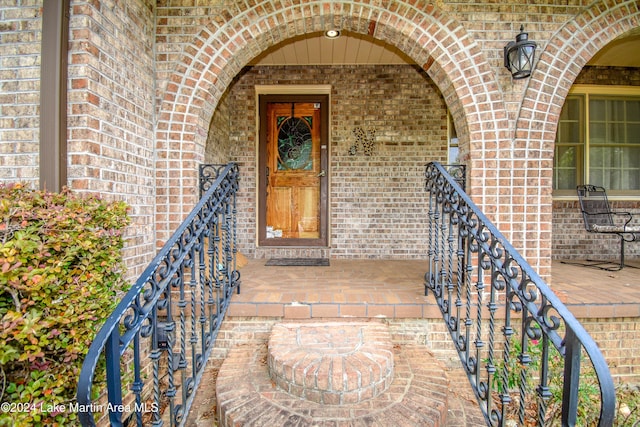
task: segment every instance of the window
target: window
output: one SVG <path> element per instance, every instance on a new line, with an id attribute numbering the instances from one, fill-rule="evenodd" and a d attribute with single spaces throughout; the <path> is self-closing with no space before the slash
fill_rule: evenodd
<path id="1" fill-rule="evenodd" d="M 456 131 L 451 114 L 448 111 L 447 115 L 448 137 L 449 144 L 448 148 L 448 164 L 460 164 L 459 153 L 459 143 Z"/>
<path id="2" fill-rule="evenodd" d="M 576 86 L 566 100 L 560 116 L 556 138 L 554 158 L 554 195 L 575 195 L 575 186 L 586 183 L 603 186 L 612 195 L 640 195 L 640 88 L 626 88 L 621 91 L 619 87 L 584 87 Z"/>
<path id="3" fill-rule="evenodd" d="M 277 141 L 278 153 L 277 166 L 278 170 L 313 170 L 313 162 L 312 151 L 313 147 L 312 134 L 313 116 L 293 117 L 293 102 L 292 105 L 292 117 L 280 116 L 277 117 L 278 132 Z"/>

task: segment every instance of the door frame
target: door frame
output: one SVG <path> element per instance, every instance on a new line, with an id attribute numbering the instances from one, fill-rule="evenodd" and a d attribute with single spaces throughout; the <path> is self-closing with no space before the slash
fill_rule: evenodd
<path id="1" fill-rule="evenodd" d="M 330 175 L 329 171 L 330 145 L 329 123 L 330 111 L 330 86 L 256 86 L 257 145 L 256 174 L 256 221 L 257 247 L 329 247 L 329 228 L 330 224 L 329 201 Z M 327 171 L 327 177 L 321 180 L 320 189 L 320 215 L 319 238 L 266 238 L 266 136 L 267 129 L 266 122 L 266 102 L 321 102 L 321 148 L 320 169 Z"/>

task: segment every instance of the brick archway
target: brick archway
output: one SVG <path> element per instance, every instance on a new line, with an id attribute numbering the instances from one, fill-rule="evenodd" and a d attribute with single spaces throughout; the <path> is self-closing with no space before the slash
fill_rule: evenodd
<path id="1" fill-rule="evenodd" d="M 407 1 L 397 1 L 388 9 L 382 9 L 375 0 L 356 2 L 336 0 L 332 1 L 312 1 L 299 5 L 286 4 L 282 9 L 275 10 L 269 1 L 260 1 L 248 8 L 244 3 L 224 16 L 218 16 L 202 29 L 187 48 L 167 86 L 159 112 L 156 136 L 157 158 L 157 187 L 158 199 L 157 238 L 160 244 L 167 239 L 196 201 L 197 164 L 203 160 L 208 126 L 218 101 L 232 80 L 251 59 L 268 48 L 295 36 L 310 32 L 322 31 L 334 26 L 356 33 L 368 35 L 397 47 L 423 67 L 439 88 L 453 113 L 459 135 L 474 168 L 474 185 L 482 185 L 486 179 L 484 161 L 488 151 L 497 151 L 501 141 L 508 141 L 508 121 L 501 92 L 493 72 L 479 46 L 459 23 L 430 4 L 418 9 Z M 498 193 L 494 183 L 483 190 L 482 200 L 495 206 Z"/>
<path id="2" fill-rule="evenodd" d="M 516 162 L 521 162 L 526 171 L 524 193 L 524 200 L 532 202 L 524 207 L 524 217 L 527 223 L 532 225 L 526 231 L 525 242 L 535 239 L 540 241 L 540 252 L 538 259 L 551 259 L 552 185 L 554 142 L 560 113 L 567 95 L 581 70 L 594 55 L 612 40 L 628 31 L 638 27 L 640 16 L 640 9 L 636 0 L 624 0 L 610 1 L 602 0 L 593 4 L 563 26 L 549 41 L 541 53 L 524 96 L 515 126 L 514 141 Z M 543 263 L 542 274 L 546 274 L 545 268 L 550 268 L 550 263 Z"/>
<path id="3" fill-rule="evenodd" d="M 615 38 L 639 26 L 640 18 L 640 7 L 636 0 L 624 0 L 610 1 L 602 0 L 593 4 L 579 15 L 565 24 L 549 41 L 541 54 L 524 97 L 523 105 L 516 123 L 515 138 L 530 141 L 530 148 L 539 150 L 546 154 L 550 153 L 549 160 L 553 157 L 553 146 L 559 116 L 565 99 L 575 80 L 582 69 L 593 56 Z"/>

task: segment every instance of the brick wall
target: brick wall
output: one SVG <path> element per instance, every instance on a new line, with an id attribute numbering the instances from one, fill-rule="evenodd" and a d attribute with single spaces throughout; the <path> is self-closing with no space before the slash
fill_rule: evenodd
<path id="1" fill-rule="evenodd" d="M 131 203 L 134 220 L 127 255 L 134 272 L 152 255 L 156 244 L 163 244 L 197 200 L 197 165 L 204 161 L 208 131 L 218 103 L 246 64 L 265 50 L 298 35 L 335 26 L 396 46 L 429 75 L 452 113 L 465 161 L 469 167 L 469 189 L 474 198 L 544 277 L 549 273 L 552 244 L 551 170 L 557 117 L 568 91 L 587 62 L 611 40 L 637 27 L 639 12 L 636 0 L 610 0 L 536 3 L 479 1 L 396 2 L 386 10 L 377 0 L 308 2 L 235 1 L 231 0 L 153 2 L 142 0 L 119 3 L 71 1 L 70 67 L 69 178 L 73 188 L 124 198 Z M 0 132 L 0 179 L 37 181 L 38 123 L 37 117 L 41 2 L 13 4 L 0 5 L 1 22 L 0 105 L 2 112 Z M 540 48 L 532 78 L 514 82 L 502 65 L 502 48 L 517 35 L 521 22 Z M 207 156 L 227 158 L 217 152 Z"/>
<path id="2" fill-rule="evenodd" d="M 587 66 L 582 69 L 575 82 L 575 84 L 609 85 L 640 86 L 640 70 L 636 69 L 636 68 L 624 67 Z"/>
<path id="3" fill-rule="evenodd" d="M 578 201 L 555 201 L 553 205 L 554 210 L 553 217 L 553 258 L 559 260 L 584 259 L 613 260 L 617 262 L 620 255 L 620 240 L 619 236 L 596 233 L 588 233 L 585 229 Z M 624 201 L 610 201 L 612 210 L 630 212 L 640 217 L 640 202 Z M 636 242 L 625 244 L 625 255 L 626 259 L 636 258 L 640 257 L 640 244 Z"/>
<path id="4" fill-rule="evenodd" d="M 640 319 L 636 318 L 610 318 L 602 319 L 598 318 L 590 319 L 579 319 L 582 324 L 598 345 L 604 356 L 611 372 L 615 379 L 621 381 L 631 384 L 638 384 L 640 381 L 640 366 L 637 361 L 640 360 L 640 334 L 637 333 L 640 328 Z"/>
<path id="5" fill-rule="evenodd" d="M 123 199 L 131 205 L 132 226 L 127 229 L 124 257 L 129 268 L 128 276 L 132 279 L 138 276 L 156 252 L 154 229 L 155 216 L 154 135 L 154 60 L 153 55 L 155 2 L 146 0 L 107 5 L 97 2 L 71 1 L 68 71 L 68 186 L 77 191 L 98 193 L 108 198 Z M 4 2 L 0 8 L 0 182 L 26 181 L 36 188 L 39 180 L 39 122 L 40 59 L 42 19 L 42 2 Z"/>
<path id="6" fill-rule="evenodd" d="M 640 367 L 637 362 L 640 355 L 640 337 L 637 332 L 640 325 L 640 318 L 618 318 L 608 319 L 592 318 L 579 320 L 598 345 L 608 364 L 614 380 L 634 384 L 640 383 Z M 449 333 L 442 319 L 387 319 L 382 321 L 388 324 L 395 344 L 406 344 L 417 343 L 428 346 L 435 356 L 448 366 L 459 368 L 460 362 Z M 284 320 L 280 318 L 261 318 L 227 317 L 220 330 L 212 356 L 212 363 L 225 358 L 229 349 L 238 344 L 255 344 L 268 340 L 273 325 Z"/>
<path id="7" fill-rule="evenodd" d="M 41 18 L 42 8 L 41 2 L 3 2 L 0 6 L 0 175 L 0 181 L 18 181 L 30 183 L 34 188 L 38 186 L 39 180 L 38 166 L 39 162 L 39 131 L 40 49 L 42 22 Z"/>
<path id="8" fill-rule="evenodd" d="M 637 332 L 640 325 L 640 319 L 619 317 L 620 318 L 588 318 L 578 319 L 597 344 L 606 360 L 616 382 L 621 381 L 636 385 L 640 380 L 640 367 L 637 362 L 640 357 L 640 337 Z M 402 321 L 389 319 L 388 322 L 394 336 L 394 341 L 399 343 L 416 342 L 427 345 L 438 358 L 450 366 L 459 367 L 460 363 L 449 333 L 442 319 L 402 319 Z"/>
<path id="9" fill-rule="evenodd" d="M 205 155 L 204 164 L 222 164 L 230 161 L 229 155 L 234 148 L 234 142 L 230 139 L 231 114 L 229 107 L 228 96 L 225 95 L 218 104 L 213 116 L 209 130 L 205 151 Z"/>
<path id="10" fill-rule="evenodd" d="M 241 251 L 256 257 L 268 256 L 278 252 L 264 247 L 256 251 L 255 233 L 256 179 L 256 116 L 255 85 L 266 84 L 276 81 L 280 84 L 331 85 L 330 150 L 330 190 L 331 256 L 341 258 L 426 258 L 426 200 L 424 190 L 424 165 L 430 161 L 447 161 L 446 107 L 439 91 L 423 70 L 408 66 L 356 66 L 256 67 L 245 71 L 229 89 L 231 127 L 230 138 L 236 144 L 229 154 L 239 162 L 242 173 L 241 195 L 239 205 L 239 242 Z M 361 149 L 357 155 L 349 155 L 349 148 L 356 142 L 352 131 L 357 127 L 375 131 L 375 142 L 372 156 L 365 156 Z"/>
<path id="11" fill-rule="evenodd" d="M 438 88 L 452 113 L 464 158 L 469 167 L 469 188 L 472 196 L 544 278 L 550 274 L 552 222 L 552 199 L 551 192 L 553 144 L 558 116 L 565 97 L 579 72 L 594 54 L 617 36 L 637 27 L 638 4 L 630 0 L 536 4 L 531 5 L 516 1 L 448 2 L 419 3 L 399 1 L 385 10 L 375 1 L 333 1 L 273 4 L 269 1 L 244 2 L 227 0 L 195 5 L 170 3 L 158 6 L 159 42 L 158 48 L 159 106 L 157 145 L 159 158 L 171 158 L 171 162 L 159 161 L 158 170 L 168 169 L 167 179 L 159 181 L 159 203 L 169 214 L 158 217 L 158 239 L 163 241 L 188 212 L 195 200 L 188 185 L 193 182 L 197 163 L 203 156 L 208 126 L 216 104 L 231 82 L 254 57 L 267 49 L 293 37 L 335 26 L 354 33 L 369 36 L 397 47 L 424 69 Z M 539 53 L 535 71 L 530 79 L 514 81 L 502 64 L 503 46 L 515 38 L 521 23 L 525 23 L 531 39 L 538 42 Z"/>
<path id="12" fill-rule="evenodd" d="M 154 1 L 122 2 L 109 8 L 99 3 L 72 2 L 72 12 L 70 20 L 69 66 L 68 121 L 68 184 L 74 190 L 101 194 L 106 198 L 122 199 L 130 204 L 132 222 L 127 231 L 124 255 L 128 268 L 128 277 L 135 280 L 156 253 L 154 234 L 154 120 L 154 71 L 153 59 Z"/>

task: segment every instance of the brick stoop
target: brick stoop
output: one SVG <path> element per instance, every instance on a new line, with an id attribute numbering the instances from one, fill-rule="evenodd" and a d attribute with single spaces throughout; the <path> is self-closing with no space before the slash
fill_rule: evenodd
<path id="1" fill-rule="evenodd" d="M 327 323 L 288 323 L 274 325 L 269 347 L 266 343 L 235 346 L 229 353 L 219 370 L 216 385 L 219 426 L 225 426 L 396 426 L 447 426 L 449 382 L 444 365 L 433 356 L 426 347 L 415 344 L 393 346 L 386 325 L 375 322 L 331 322 Z"/>
<path id="2" fill-rule="evenodd" d="M 333 404 L 356 403 L 375 397 L 386 391 L 392 382 L 394 369 L 393 358 L 393 351 L 389 329 L 386 325 L 371 323 L 360 323 L 329 322 L 301 324 L 274 324 L 268 344 L 268 367 L 270 376 L 281 390 L 310 401 L 327 405 Z"/>

